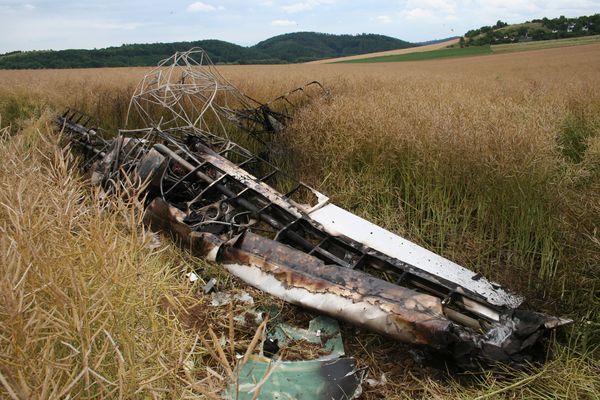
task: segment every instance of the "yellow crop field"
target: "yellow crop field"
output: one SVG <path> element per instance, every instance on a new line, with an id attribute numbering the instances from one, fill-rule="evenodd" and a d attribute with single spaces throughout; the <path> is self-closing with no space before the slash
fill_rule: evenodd
<path id="1" fill-rule="evenodd" d="M 377 380 L 385 373 L 387 384 L 363 387 L 363 399 L 397 398 L 474 399 L 591 399 L 600 397 L 600 369 L 598 361 L 600 337 L 600 44 L 578 46 L 477 57 L 416 62 L 361 64 L 317 64 L 219 67 L 220 72 L 249 96 L 265 101 L 309 81 L 318 80 L 331 91 L 328 96 L 313 98 L 296 111 L 293 124 L 280 136 L 280 145 L 298 176 L 349 210 L 525 295 L 531 308 L 576 320 L 548 340 L 548 361 L 520 370 L 501 367 L 463 374 L 420 362 L 412 347 L 343 325 L 346 350 Z M 183 273 L 200 268 L 202 277 L 218 277 L 218 289 L 247 290 L 259 305 L 278 304 L 286 318 L 305 322 L 311 314 L 244 287 L 219 268 L 186 254 L 168 241 L 145 230 L 140 222 L 142 207 L 138 199 L 107 200 L 79 177 L 74 159 L 53 129 L 49 119 L 67 105 L 96 116 L 109 129 L 123 126 L 130 95 L 147 68 L 116 68 L 112 69 L 0 71 L 0 299 L 0 398 L 219 398 L 228 380 L 228 367 L 248 347 L 257 327 L 233 324 L 231 318 L 245 306 L 237 303 L 225 310 L 210 307 L 210 297 L 202 294 L 202 281 L 187 283 Z M 210 356 L 224 342 L 224 355 Z"/>

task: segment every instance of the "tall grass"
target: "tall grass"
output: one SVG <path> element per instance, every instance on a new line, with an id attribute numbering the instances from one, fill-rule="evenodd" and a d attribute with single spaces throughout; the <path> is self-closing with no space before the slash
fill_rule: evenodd
<path id="1" fill-rule="evenodd" d="M 141 207 L 137 200 L 105 199 L 96 191 L 89 193 L 72 169 L 74 165 L 68 148 L 61 148 L 54 135 L 47 135 L 43 125 L 30 127 L 13 137 L 5 137 L 0 150 L 0 231 L 0 263 L 2 267 L 0 282 L 0 393 L 12 399 L 52 398 L 162 398 L 167 394 L 179 398 L 216 390 L 208 380 L 198 384 L 202 375 L 192 377 L 206 352 L 197 342 L 198 332 L 191 331 L 162 304 L 198 303 L 193 296 L 193 288 L 180 278 L 182 259 L 168 249 L 152 252 L 148 247 L 151 237 L 141 225 Z"/>
<path id="2" fill-rule="evenodd" d="M 430 76 L 428 81 L 416 80 L 411 76 L 356 80 L 334 90 L 333 100 L 321 100 L 302 110 L 287 137 L 304 179 L 331 195 L 335 201 L 450 258 L 526 294 L 535 306 L 548 312 L 586 316 L 598 321 L 600 305 L 597 295 L 600 254 L 597 227 L 600 216 L 598 157 L 600 95 L 583 82 L 570 82 L 567 94 L 559 95 L 561 88 L 546 80 L 541 70 L 538 79 L 523 85 L 522 81 L 503 78 L 495 80 L 472 76 Z M 400 87 L 405 95 L 397 95 Z"/>

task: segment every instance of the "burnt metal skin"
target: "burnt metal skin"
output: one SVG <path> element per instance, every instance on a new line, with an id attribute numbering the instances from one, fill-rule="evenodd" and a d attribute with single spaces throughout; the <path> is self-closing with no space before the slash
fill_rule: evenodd
<path id="1" fill-rule="evenodd" d="M 409 343 L 426 344 L 440 349 L 447 348 L 452 324 L 444 317 L 441 302 L 438 298 L 389 283 L 358 271 L 335 265 L 327 265 L 317 258 L 275 241 L 247 231 L 227 242 L 212 234 L 192 231 L 184 222 L 185 214 L 173 207 L 160 198 L 156 198 L 149 204 L 144 221 L 152 228 L 173 234 L 196 255 L 223 264 L 228 271 L 250 284 L 287 301 L 355 324 L 369 327 L 378 332 Z"/>
<path id="2" fill-rule="evenodd" d="M 529 358 L 528 352 L 548 330 L 569 322 L 551 316 L 517 309 L 522 299 L 467 270 L 475 285 L 461 284 L 382 252 L 326 227 L 311 217 L 329 205 L 326 197 L 287 176 L 268 162 L 235 144 L 212 135 L 180 128 L 168 131 L 157 129 L 129 131 L 113 140 L 101 140 L 95 130 L 75 122 L 75 118 L 68 114 L 56 119 L 69 137 L 89 155 L 92 181 L 108 189 L 126 181 L 146 182 L 147 213 L 145 219 L 152 228 L 170 233 L 198 256 L 221 263 L 227 270 L 247 283 L 284 300 L 389 336 L 408 343 L 423 344 L 451 353 L 464 366 L 476 360 L 491 362 L 521 362 Z M 286 194 L 275 189 L 280 182 L 273 177 L 285 177 Z M 487 285 L 480 292 L 477 285 L 482 280 Z M 294 194 L 301 191 L 305 193 L 294 201 Z M 312 205 L 302 201 L 312 197 Z M 491 295 L 488 286 L 495 291 Z"/>

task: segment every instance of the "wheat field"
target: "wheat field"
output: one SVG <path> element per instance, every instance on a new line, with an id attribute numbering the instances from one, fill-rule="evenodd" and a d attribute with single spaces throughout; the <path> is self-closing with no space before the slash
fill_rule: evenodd
<path id="1" fill-rule="evenodd" d="M 386 373 L 387 385 L 364 388 L 363 398 L 591 399 L 600 397 L 598 350 L 600 332 L 600 44 L 590 45 L 479 57 L 398 63 L 219 67 L 222 74 L 250 96 L 265 101 L 308 81 L 319 80 L 330 90 L 330 96 L 314 98 L 297 110 L 293 123 L 279 139 L 297 175 L 342 206 L 527 296 L 530 308 L 574 319 L 574 325 L 558 332 L 548 341 L 548 362 L 519 371 L 501 367 L 478 372 L 458 373 L 418 364 L 410 354 L 410 347 L 343 325 L 346 348 L 375 379 Z M 245 353 L 257 327 L 234 326 L 229 319 L 243 304 L 223 310 L 207 307 L 207 297 L 201 294 L 202 280 L 190 285 L 183 276 L 195 268 L 203 278 L 218 277 L 218 289 L 249 290 L 259 304 L 277 303 L 289 319 L 306 320 L 311 315 L 242 286 L 219 269 L 180 251 L 165 238 L 159 238 L 142 228 L 140 200 L 128 198 L 105 199 L 78 175 L 75 160 L 48 121 L 65 106 L 73 106 L 96 116 L 108 128 L 123 127 L 130 95 L 147 68 L 73 70 L 0 71 L 0 265 L 0 398 L 220 398 L 237 353 Z"/>

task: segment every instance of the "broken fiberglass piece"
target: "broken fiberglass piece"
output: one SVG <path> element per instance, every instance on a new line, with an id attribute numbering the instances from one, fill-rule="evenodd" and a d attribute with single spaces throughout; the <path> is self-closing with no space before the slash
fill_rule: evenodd
<path id="1" fill-rule="evenodd" d="M 319 317 L 311 321 L 307 330 L 284 324 L 275 325 L 273 336 L 283 349 L 295 341 L 306 341 L 320 346 L 328 354 L 313 360 L 284 361 L 274 357 L 273 359 L 261 356 L 252 356 L 239 370 L 236 382 L 228 387 L 228 398 L 241 400 L 257 398 L 280 399 L 312 399 L 341 400 L 354 399 L 360 395 L 364 372 L 356 367 L 356 361 L 350 357 L 345 357 L 342 339 L 337 322 L 331 318 Z"/>
<path id="2" fill-rule="evenodd" d="M 215 292 L 211 294 L 211 306 L 220 306 L 227 305 L 233 301 L 238 301 L 250 305 L 254 305 L 254 300 L 250 294 L 244 291 L 238 293 L 232 294 L 229 292 Z"/>
<path id="3" fill-rule="evenodd" d="M 290 362 L 278 361 L 263 357 L 252 356 L 240 371 L 237 386 L 230 389 L 229 399 L 251 400 L 255 398 L 301 400 L 341 400 L 354 399 L 360 395 L 360 386 L 362 379 L 362 372 L 356 370 L 356 363 L 354 359 L 344 357 L 327 360 L 294 361 Z M 260 391 L 260 397 L 255 397 L 256 391 Z M 237 395 L 234 393 L 237 388 Z"/>

